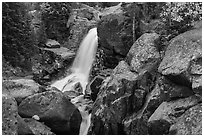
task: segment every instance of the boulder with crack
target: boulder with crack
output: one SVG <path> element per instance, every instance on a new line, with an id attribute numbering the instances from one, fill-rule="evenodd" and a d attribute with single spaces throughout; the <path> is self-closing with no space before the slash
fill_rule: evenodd
<path id="1" fill-rule="evenodd" d="M 186 32 L 177 36 L 171 40 L 169 45 L 168 46 L 163 59 L 158 69 L 159 72 L 166 76 L 173 81 L 178 84 L 186 86 L 193 89 L 194 92 L 201 95 L 202 91 L 202 39 L 202 28 L 197 28 L 199 29 L 194 29 Z"/>

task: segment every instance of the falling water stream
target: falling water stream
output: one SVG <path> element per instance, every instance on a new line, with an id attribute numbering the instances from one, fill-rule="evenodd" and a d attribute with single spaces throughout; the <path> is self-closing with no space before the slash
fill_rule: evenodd
<path id="1" fill-rule="evenodd" d="M 55 87 L 61 91 L 63 92 L 68 91 L 70 91 L 76 83 L 80 82 L 80 83 L 82 87 L 83 93 L 85 96 L 85 90 L 88 83 L 90 71 L 94 60 L 98 44 L 97 28 L 92 28 L 85 37 L 81 43 L 78 51 L 72 66 L 71 69 L 71 71 L 72 73 L 66 77 L 62 79 L 57 81 L 51 85 L 51 87 Z M 91 114 L 85 112 L 85 108 L 81 107 L 83 108 L 78 108 L 82 116 L 82 122 L 80 128 L 80 134 L 83 135 L 87 134 L 90 123 Z M 78 98 L 76 98 L 71 102 L 75 102 Z"/>

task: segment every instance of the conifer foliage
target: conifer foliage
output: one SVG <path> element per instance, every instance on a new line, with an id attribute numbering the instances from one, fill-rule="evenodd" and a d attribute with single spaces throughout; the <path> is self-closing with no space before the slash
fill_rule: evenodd
<path id="1" fill-rule="evenodd" d="M 30 60 L 36 49 L 33 45 L 29 23 L 30 22 L 26 6 L 22 3 L 18 2 L 3 2 L 2 5 L 2 45 L 3 49 L 2 52 L 4 59 L 9 62 L 13 67 L 20 67 L 25 69 L 30 71 L 31 67 Z"/>

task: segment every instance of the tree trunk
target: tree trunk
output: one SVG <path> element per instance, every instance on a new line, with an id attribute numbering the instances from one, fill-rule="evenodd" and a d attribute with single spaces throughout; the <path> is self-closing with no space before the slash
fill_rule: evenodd
<path id="1" fill-rule="evenodd" d="M 133 44 L 135 41 L 135 11 L 133 14 L 133 24 L 132 28 L 133 34 Z"/>

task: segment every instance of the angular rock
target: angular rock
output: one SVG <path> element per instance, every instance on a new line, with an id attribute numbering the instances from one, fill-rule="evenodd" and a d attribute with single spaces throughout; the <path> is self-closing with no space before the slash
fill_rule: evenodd
<path id="1" fill-rule="evenodd" d="M 133 91 L 133 86 L 136 80 L 137 75 L 129 71 L 128 65 L 123 61 L 119 63 L 118 68 L 119 69 L 115 69 L 115 73 L 110 77 L 106 79 L 100 90 L 98 94 L 98 96 L 93 107 L 92 114 L 92 120 L 93 122 L 91 126 L 92 134 L 117 134 L 121 131 L 118 130 L 118 124 L 122 123 L 122 121 L 126 114 L 125 112 L 128 106 L 128 100 L 131 95 Z"/>
<path id="2" fill-rule="evenodd" d="M 48 127 L 50 127 L 53 132 L 57 134 L 78 134 L 81 121 L 81 116 L 79 112 L 75 106 L 70 102 L 68 100 L 61 92 L 53 91 L 49 91 L 33 95 L 28 97 L 24 100 L 23 100 L 19 106 L 19 115 L 23 117 L 24 118 L 30 118 L 35 115 L 39 115 L 40 121 L 44 122 Z"/>
<path id="3" fill-rule="evenodd" d="M 138 113 L 135 113 L 131 115 L 132 116 L 127 117 L 123 120 L 124 128 L 124 133 L 127 135 L 146 135 L 148 134 L 147 119 L 144 117 L 140 117 Z"/>
<path id="4" fill-rule="evenodd" d="M 176 123 L 171 126 L 169 132 L 170 134 L 179 135 L 202 135 L 202 104 L 197 104 L 199 105 L 194 106 L 189 109 L 182 115 L 177 119 Z"/>
<path id="5" fill-rule="evenodd" d="M 21 118 L 18 114 L 17 121 L 18 119 L 18 135 L 34 135 L 34 132 L 33 134 L 32 130 L 27 124 L 24 120 L 25 119 Z"/>
<path id="6" fill-rule="evenodd" d="M 165 76 L 159 76 L 156 82 L 156 84 L 154 88 L 151 92 L 149 97 L 148 102 L 146 109 L 146 110 L 150 112 L 150 116 L 157 108 L 162 102 L 174 100 L 178 98 L 183 98 L 188 97 L 193 95 L 195 93 L 190 88 L 183 86 L 177 85 L 168 80 Z"/>
<path id="7" fill-rule="evenodd" d="M 17 119 L 18 113 L 17 103 L 14 98 L 10 97 L 11 96 L 5 95 L 3 93 L 2 98 L 2 134 L 5 135 L 17 135 L 18 133 L 18 123 Z"/>
<path id="8" fill-rule="evenodd" d="M 47 42 L 45 44 L 47 48 L 60 48 L 60 43 L 55 40 L 49 39 L 47 39 Z"/>
<path id="9" fill-rule="evenodd" d="M 76 82 L 76 84 L 75 82 L 71 88 L 69 88 L 71 87 L 67 88 L 68 89 L 70 90 L 66 90 L 63 92 L 64 95 L 71 99 L 72 99 L 83 94 L 83 90 L 82 86 L 80 82 Z M 65 89 L 66 89 L 66 87 L 65 85 Z M 67 86 L 69 86 L 68 84 Z"/>
<path id="10" fill-rule="evenodd" d="M 137 72 L 138 74 L 140 70 L 147 66 L 155 65 L 160 59 L 160 55 L 158 51 L 154 42 L 159 38 L 159 35 L 155 33 L 145 33 L 138 39 L 137 40 L 133 45 L 129 51 L 126 58 L 128 64 L 130 64 L 131 70 Z"/>
<path id="11" fill-rule="evenodd" d="M 105 65 L 110 68 L 114 68 L 117 64 L 119 61 L 119 60 L 116 56 L 120 57 L 119 58 L 123 57 L 124 58 L 128 52 L 133 42 L 132 43 L 132 38 L 130 35 L 129 37 L 127 36 L 131 34 L 131 31 L 125 30 L 122 29 L 124 25 L 125 19 L 125 15 L 123 15 L 124 12 L 122 7 L 120 3 L 116 6 L 110 7 L 103 11 L 100 16 L 101 16 L 101 21 L 98 23 L 97 32 L 98 30 L 99 44 L 105 53 L 106 57 L 104 59 Z"/>
<path id="12" fill-rule="evenodd" d="M 201 79 L 202 73 L 201 75 L 202 58 L 202 29 L 195 29 L 186 32 L 172 39 L 169 44 L 165 53 L 165 55 L 158 69 L 158 71 L 164 75 L 168 76 L 171 80 L 181 85 L 184 85 L 190 87 L 194 89 L 198 89 L 200 90 L 194 92 L 201 94 L 202 90 Z"/>
<path id="13" fill-rule="evenodd" d="M 55 48 L 51 49 L 47 48 L 43 48 L 43 50 L 51 51 L 52 52 L 59 56 L 61 56 L 59 57 L 63 60 L 70 60 L 75 58 L 75 52 L 71 51 L 68 49 L 64 47 L 59 47 L 61 48 Z"/>
<path id="14" fill-rule="evenodd" d="M 190 72 L 192 76 L 192 80 L 191 78 L 192 84 L 192 88 L 194 92 L 201 95 L 202 93 L 202 58 L 197 59 L 196 61 L 194 60 L 191 62 L 192 64 L 190 68 Z"/>
<path id="15" fill-rule="evenodd" d="M 89 91 L 86 91 L 88 92 L 86 93 L 91 95 L 91 99 L 94 101 L 95 101 L 99 92 L 101 86 L 104 79 L 105 78 L 101 76 L 98 76 L 94 77 L 94 78 L 90 83 L 89 85 L 88 83 L 88 87 Z"/>
<path id="16" fill-rule="evenodd" d="M 20 104 L 21 101 L 27 97 L 37 93 L 39 93 L 43 91 L 43 88 L 37 83 L 33 80 L 31 79 L 16 79 L 14 80 L 7 80 L 3 81 L 3 87 L 7 89 L 8 90 L 11 97 L 15 98 L 18 104 Z"/>
<path id="17" fill-rule="evenodd" d="M 34 135 L 53 135 L 55 134 L 50 131 L 51 129 L 45 125 L 43 124 L 42 123 L 30 118 L 24 118 L 24 120 Z"/>
<path id="18" fill-rule="evenodd" d="M 190 97 L 182 99 L 180 99 L 173 101 L 167 102 L 163 102 L 155 111 L 148 120 L 148 129 L 150 134 L 168 134 L 169 129 L 171 124 L 177 123 L 176 122 L 178 117 L 180 117 L 185 111 L 191 107 L 195 106 L 197 104 L 201 101 L 201 98 L 196 96 L 190 96 Z M 162 127 L 158 125 L 164 125 L 163 128 L 160 128 Z"/>

